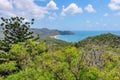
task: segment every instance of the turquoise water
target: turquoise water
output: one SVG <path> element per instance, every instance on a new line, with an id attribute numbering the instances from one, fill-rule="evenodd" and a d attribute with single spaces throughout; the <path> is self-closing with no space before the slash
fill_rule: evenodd
<path id="1" fill-rule="evenodd" d="M 58 34 L 57 39 L 63 40 L 69 42 L 77 42 L 91 36 L 94 36 L 106 33 L 112 33 L 118 35 L 120 35 L 120 31 L 72 31 L 76 34 L 72 35 L 59 35 Z"/>

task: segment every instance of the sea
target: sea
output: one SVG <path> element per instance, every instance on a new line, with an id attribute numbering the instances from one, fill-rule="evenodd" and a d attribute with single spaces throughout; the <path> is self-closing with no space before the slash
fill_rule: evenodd
<path id="1" fill-rule="evenodd" d="M 110 33 L 115 34 L 119 36 L 120 36 L 120 31 L 71 31 L 75 33 L 72 35 L 57 35 L 57 37 L 55 38 L 69 42 L 77 42 L 82 40 L 88 37 L 96 36 L 97 35 Z"/>

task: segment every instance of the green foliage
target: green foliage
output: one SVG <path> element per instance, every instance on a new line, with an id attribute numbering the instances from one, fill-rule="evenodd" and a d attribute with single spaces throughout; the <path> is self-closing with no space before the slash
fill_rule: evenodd
<path id="1" fill-rule="evenodd" d="M 81 71 L 80 76 L 80 80 L 98 80 L 98 73 L 99 75 L 98 71 L 99 72 L 97 68 L 95 67 L 87 67 L 85 66 Z"/>
<path id="2" fill-rule="evenodd" d="M 25 18 L 19 17 L 12 17 L 9 19 L 1 17 L 2 23 L 0 24 L 3 28 L 4 38 L 5 39 L 1 40 L 1 44 L 2 44 L 0 47 L 3 47 L 0 49 L 6 50 L 4 51 L 8 51 L 10 49 L 10 45 L 18 42 L 23 42 L 28 39 L 33 39 L 33 35 L 32 37 L 33 32 L 28 31 L 30 27 L 31 23 L 32 25 L 34 21 L 34 19 L 31 20 L 31 22 L 25 22 Z"/>
<path id="3" fill-rule="evenodd" d="M 14 61 L 11 61 L 7 62 L 0 64 L 0 74 L 3 75 L 7 75 L 14 72 L 18 70 L 18 68 L 16 66 L 16 62 Z"/>
<path id="4" fill-rule="evenodd" d="M 118 45 L 116 48 L 114 44 L 114 47 L 109 44 L 102 45 L 94 43 L 84 43 L 87 45 L 76 47 L 70 45 L 65 47 L 56 45 L 52 46 L 44 41 L 38 42 L 36 42 L 31 40 L 27 40 L 24 42 L 20 42 L 16 44 L 12 44 L 11 48 L 8 53 L 0 52 L 0 79 L 4 80 L 120 80 L 120 55 L 119 50 L 120 52 L 120 48 Z M 98 40 L 102 38 L 104 37 L 99 38 L 97 37 Z"/>
<path id="5" fill-rule="evenodd" d="M 46 42 L 35 42 L 31 40 L 28 40 L 24 42 L 20 42 L 16 44 L 13 44 L 11 47 L 11 48 L 8 53 L 2 53 L 1 51 L 0 56 L 0 76 L 3 75 L 6 77 L 7 75 L 11 75 L 12 73 L 13 77 L 15 72 L 16 75 L 14 76 L 17 76 L 17 74 L 22 76 L 22 72 L 23 72 L 27 75 L 29 75 L 28 73 L 32 73 L 30 72 L 29 71 L 29 69 L 32 68 L 33 68 L 33 71 L 36 67 L 35 65 L 40 62 L 36 62 L 36 60 L 35 60 L 38 55 L 39 57 L 42 53 L 46 53 L 48 51 L 47 49 Z M 18 79 L 19 80 L 19 76 Z M 28 69 L 28 72 L 27 71 Z"/>
<path id="6" fill-rule="evenodd" d="M 27 40 L 27 41 L 23 43 L 13 44 L 10 51 L 9 52 L 10 57 L 12 60 L 16 60 L 20 69 L 26 69 L 27 66 L 32 66 L 33 64 L 33 62 L 31 62 L 35 60 L 34 59 L 36 55 L 41 55 L 39 54 L 43 53 L 47 51 L 46 43 L 44 42 L 39 43 L 35 42 L 34 42 L 31 40 Z"/>
<path id="7" fill-rule="evenodd" d="M 97 36 L 89 37 L 83 40 L 78 42 L 78 43 L 75 44 L 76 47 L 81 47 L 82 46 L 83 47 L 87 44 L 91 44 L 104 45 L 108 45 L 113 47 L 117 47 L 120 46 L 119 44 L 120 44 L 119 36 L 109 33 L 105 34 L 102 34 Z"/>
<path id="8" fill-rule="evenodd" d="M 7 77 L 7 80 L 38 80 L 40 76 L 36 74 L 38 73 L 33 69 L 29 69 L 27 70 L 18 72 L 17 74 L 13 74 L 13 75 Z"/>
<path id="9" fill-rule="evenodd" d="M 70 46 L 61 48 L 57 48 L 50 52 L 47 50 L 46 43 L 44 42 L 34 42 L 30 40 L 28 40 L 27 42 L 14 44 L 9 52 L 10 60 L 14 61 L 16 64 L 13 65 L 12 64 L 8 64 L 8 65 L 12 65 L 11 67 L 5 67 L 5 70 L 3 69 L 4 72 L 6 70 L 10 72 L 6 78 L 5 76 L 5 79 L 10 80 L 33 80 L 37 80 L 35 79 L 42 80 L 100 80 L 98 79 L 107 80 L 119 80 L 119 74 L 120 54 L 118 54 L 119 48 L 113 48 L 109 46 L 90 45 L 86 45 L 86 48 L 78 48 L 80 49 Z M 3 62 L 0 66 L 4 67 L 3 66 L 4 63 L 6 66 L 6 62 Z M 103 51 L 100 50 L 103 49 Z"/>
<path id="10" fill-rule="evenodd" d="M 38 40 L 41 41 L 46 41 L 47 43 L 47 45 L 59 46 L 60 48 L 60 46 L 63 47 L 67 46 L 72 45 L 72 43 L 61 40 L 57 39 L 49 38 L 51 37 L 44 37 L 46 36 L 42 37 Z"/>

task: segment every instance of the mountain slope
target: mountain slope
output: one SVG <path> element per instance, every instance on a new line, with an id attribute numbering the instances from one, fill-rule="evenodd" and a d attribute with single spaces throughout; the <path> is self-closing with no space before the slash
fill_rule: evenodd
<path id="1" fill-rule="evenodd" d="M 44 36 L 48 36 L 61 35 L 73 35 L 74 33 L 70 31 L 64 31 L 56 30 L 52 30 L 45 28 L 40 29 L 32 28 L 31 27 L 30 31 L 33 31 L 35 35 L 38 35 L 43 37 Z"/>
<path id="2" fill-rule="evenodd" d="M 76 45 L 76 47 L 84 46 L 88 44 L 93 44 L 100 45 L 104 45 L 115 46 L 119 46 L 120 44 L 120 37 L 117 35 L 109 33 L 105 34 L 102 34 L 97 36 L 89 37 L 83 40 L 78 42 L 79 43 L 74 44 Z"/>
<path id="3" fill-rule="evenodd" d="M 56 30 L 52 30 L 45 28 L 39 29 L 35 28 L 31 28 L 30 31 L 33 31 L 35 36 L 39 35 L 41 37 L 45 37 L 57 35 L 73 35 L 74 33 L 70 31 L 64 31 Z M 0 38 L 3 38 L 4 34 L 3 36 L 2 29 L 0 27 Z"/>

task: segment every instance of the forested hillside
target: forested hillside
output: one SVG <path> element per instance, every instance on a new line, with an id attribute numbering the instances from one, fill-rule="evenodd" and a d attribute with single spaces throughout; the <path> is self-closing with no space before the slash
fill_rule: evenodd
<path id="1" fill-rule="evenodd" d="M 107 45 L 111 46 L 116 47 L 120 46 L 120 36 L 118 35 L 113 34 L 109 33 L 105 34 L 102 34 L 97 36 L 89 37 L 83 40 L 78 42 L 79 43 L 74 44 L 77 46 L 75 47 L 80 47 L 81 46 L 82 47 L 88 44 L 92 44 L 90 45 L 94 44 L 104 46 L 102 45 Z"/>
<path id="2" fill-rule="evenodd" d="M 65 41 L 52 38 L 49 36 L 60 35 L 73 35 L 74 33 L 70 31 L 62 31 L 56 30 L 52 30 L 45 28 L 39 29 L 35 28 L 31 28 L 30 31 L 33 31 L 34 35 L 33 33 L 33 36 L 38 36 L 39 34 L 39 38 L 40 37 L 38 41 L 45 41 L 50 44 L 57 45 L 65 46 L 68 45 L 72 45 L 70 43 Z M 0 39 L 3 39 L 4 37 L 3 31 L 1 27 L 0 29 Z"/>
<path id="3" fill-rule="evenodd" d="M 120 52 L 120 47 L 113 47 L 110 45 L 100 45 L 102 46 L 95 44 L 88 44 L 86 43 L 85 47 L 65 46 L 65 47 L 57 45 L 50 45 L 45 43 L 47 42 L 37 42 L 29 40 L 26 41 L 21 43 L 13 44 L 11 47 L 10 51 L 6 53 L 2 52 L 0 52 L 0 69 L 1 79 L 4 80 L 4 79 L 9 80 L 39 80 L 37 79 L 44 80 L 89 80 L 100 80 L 98 79 L 105 80 L 119 80 L 120 78 L 119 63 L 120 65 L 120 55 L 119 50 Z"/>
<path id="4" fill-rule="evenodd" d="M 30 31 L 33 31 L 35 35 L 38 35 L 42 37 L 48 36 L 61 35 L 73 35 L 74 33 L 70 31 L 64 31 L 56 30 L 52 30 L 45 28 L 39 29 L 35 28 L 31 28 Z"/>
<path id="5" fill-rule="evenodd" d="M 36 39 L 32 34 L 34 33 L 28 31 L 30 23 L 27 23 L 27 24 L 23 22 L 21 26 L 21 22 L 24 18 L 15 17 L 10 19 L 11 21 L 13 20 L 12 24 L 8 22 L 1 25 L 3 26 L 7 24 L 7 27 L 5 26 L 5 30 L 3 31 L 5 35 L 5 38 L 0 41 L 0 80 L 120 80 L 120 47 L 119 36 L 110 33 L 106 34 L 103 34 L 85 39 L 77 43 L 63 43 L 60 45 L 61 43 L 56 45 L 56 43 L 50 41 L 48 42 L 44 40 L 39 40 L 39 38 Z M 9 20 L 3 18 L 3 22 L 5 22 Z M 21 35 L 23 32 L 27 35 Z M 13 31 L 14 34 L 10 33 Z M 16 28 L 16 25 L 20 25 L 18 26 Z M 18 32 L 21 33 L 21 34 L 18 34 Z"/>

